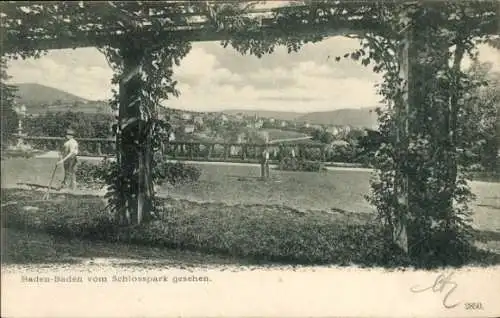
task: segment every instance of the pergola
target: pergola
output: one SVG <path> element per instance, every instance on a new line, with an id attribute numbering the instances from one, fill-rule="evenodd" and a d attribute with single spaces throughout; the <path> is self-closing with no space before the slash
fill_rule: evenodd
<path id="1" fill-rule="evenodd" d="M 196 41 L 230 41 L 239 51 L 259 56 L 273 51 L 274 45 L 284 45 L 293 51 L 306 41 L 319 41 L 325 37 L 338 35 L 363 37 L 369 33 L 384 37 L 394 32 L 384 21 L 398 17 L 389 17 L 393 9 L 416 4 L 440 12 L 455 4 L 443 1 L 367 1 L 347 0 L 343 1 L 306 1 L 302 4 L 292 4 L 272 9 L 251 7 L 246 3 L 202 2 L 192 1 L 150 2 L 135 1 L 129 2 L 5 2 L 1 3 L 2 35 L 3 56 L 18 55 L 25 57 L 38 56 L 39 52 L 44 50 L 91 47 L 112 49 L 120 57 L 119 73 L 119 120 L 122 128 L 132 121 L 138 120 L 140 132 L 154 118 L 143 114 L 140 102 L 144 85 L 140 78 L 144 72 L 144 59 L 157 50 L 168 50 L 168 47 Z M 153 194 L 151 176 L 151 134 L 142 139 L 146 146 L 139 155 L 135 144 L 138 135 L 131 134 L 117 142 L 119 159 L 123 174 L 131 175 L 132 171 L 139 170 L 138 189 L 130 189 L 129 198 L 122 199 L 128 202 L 128 210 L 133 204 L 135 212 L 132 216 L 139 224 L 151 207 Z M 402 28 L 397 40 L 402 43 L 400 52 L 396 52 L 393 59 L 399 59 L 406 89 L 405 103 L 396 110 L 398 146 L 408 148 L 407 138 L 414 119 L 401 114 L 411 113 L 414 103 L 413 69 L 417 66 L 416 56 L 419 49 L 413 46 L 412 36 L 421 26 Z M 499 34 L 500 4 L 494 1 L 480 1 L 475 4 L 479 9 L 466 15 L 468 25 L 478 26 L 474 32 L 482 35 Z M 401 188 L 398 195 L 409 206 L 407 176 L 401 171 Z M 405 235 L 403 224 L 399 235 Z"/>

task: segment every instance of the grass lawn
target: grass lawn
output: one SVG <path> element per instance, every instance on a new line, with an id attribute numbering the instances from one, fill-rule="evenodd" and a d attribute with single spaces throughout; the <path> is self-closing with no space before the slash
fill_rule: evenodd
<path id="1" fill-rule="evenodd" d="M 117 266 L 138 265 L 145 266 L 180 267 L 178 266 L 197 267 L 211 265 L 247 265 L 253 263 L 241 259 L 191 251 L 182 251 L 157 247 L 99 241 L 84 240 L 76 238 L 68 238 L 41 232 L 29 231 L 13 228 L 2 228 L 2 242 L 1 255 L 3 264 L 79 264 L 103 264 Z"/>
<path id="2" fill-rule="evenodd" d="M 371 173 L 364 171 L 329 171 L 325 173 L 291 172 L 272 170 L 272 179 L 268 181 L 259 181 L 260 166 L 204 165 L 200 165 L 202 172 L 199 182 L 195 184 L 189 184 L 171 189 L 166 187 L 160 190 L 160 194 L 167 194 L 172 197 L 204 202 L 222 202 L 230 204 L 259 204 L 263 203 L 289 206 L 301 210 L 325 210 L 333 208 L 350 211 L 363 212 L 371 212 L 372 209 L 362 196 L 369 191 L 368 179 Z M 17 182 L 26 182 L 47 185 L 49 181 L 56 159 L 18 159 L 2 161 L 2 185 L 13 185 Z M 62 168 L 58 168 L 54 184 L 58 187 L 63 177 Z"/>
<path id="3" fill-rule="evenodd" d="M 282 139 L 295 138 L 306 137 L 309 135 L 300 132 L 284 130 L 278 129 L 268 128 L 264 128 L 259 130 L 267 132 L 269 133 L 270 140 Z"/>
<path id="4" fill-rule="evenodd" d="M 231 263 L 281 262 L 289 264 L 388 265 L 407 264 L 408 260 L 396 258 L 380 244 L 380 230 L 370 222 L 374 218 L 373 209 L 362 197 L 368 192 L 370 172 L 363 170 L 331 170 L 323 173 L 272 171 L 272 180 L 259 182 L 259 166 L 200 164 L 202 174 L 199 182 L 173 188 L 163 187 L 158 194 L 164 198 L 162 219 L 132 232 L 116 229 L 103 220 L 103 201 L 99 198 L 54 194 L 51 201 L 29 202 L 42 197 L 42 192 L 9 189 L 2 191 L 2 203 L 14 200 L 19 203 L 2 208 L 2 225 L 7 227 L 3 258 L 9 263 L 50 262 L 77 262 L 82 259 L 95 258 L 117 259 L 120 264 L 146 258 L 191 264 L 201 261 L 203 254 L 212 264 Z M 473 217 L 478 247 L 500 254 L 500 183 L 472 182 L 472 188 L 478 199 L 472 206 L 475 213 Z M 9 187 L 19 181 L 47 185 L 56 159 L 15 159 L 2 160 L 2 187 Z M 475 253 L 471 262 L 499 263 L 498 256 Z M 58 186 L 63 175 L 60 168 L 54 185 Z M 34 210 L 25 206 L 32 205 Z"/>
<path id="5" fill-rule="evenodd" d="M 177 255 L 177 260 L 182 263 L 184 257 L 189 265 L 200 258 L 198 253 L 206 254 L 208 263 L 258 264 L 337 265 L 379 266 L 390 267 L 401 266 L 432 267 L 444 264 L 453 265 L 476 265 L 499 264 L 500 233 L 486 230 L 476 232 L 477 245 L 481 250 L 463 251 L 458 254 L 443 252 L 430 259 L 410 259 L 384 246 L 380 224 L 373 220 L 373 214 L 335 211 L 312 211 L 304 212 L 277 205 L 257 204 L 245 205 L 230 205 L 222 203 L 201 203 L 185 200 L 159 199 L 160 218 L 143 226 L 119 227 L 107 218 L 103 200 L 97 197 L 68 194 L 54 194 L 50 200 L 35 202 L 31 199 L 40 197 L 42 193 L 27 190 L 3 189 L 2 202 L 16 202 L 2 208 L 2 223 L 6 234 L 3 258 L 11 263 L 48 262 L 72 263 L 91 258 L 105 258 L 118 259 L 118 263 L 132 263 L 145 258 L 155 258 L 160 265 L 161 259 Z M 138 245 L 145 246 L 142 252 Z"/>
<path id="6" fill-rule="evenodd" d="M 202 172 L 199 182 L 171 188 L 164 187 L 159 191 L 159 195 L 199 202 L 215 202 L 235 205 L 240 204 L 258 204 L 286 206 L 303 211 L 312 210 L 340 210 L 352 212 L 372 213 L 374 208 L 365 201 L 364 195 L 370 192 L 369 180 L 370 172 L 363 170 L 344 171 L 340 170 L 331 170 L 324 173 L 276 171 L 271 171 L 272 179 L 268 181 L 257 180 L 260 173 L 259 166 L 200 164 Z M 47 185 L 55 163 L 56 159 L 27 159 L 16 158 L 1 161 L 2 186 L 14 185 L 18 182 L 27 182 Z M 500 183 L 476 182 L 471 182 L 472 191 L 477 195 L 477 200 L 472 204 L 475 214 L 474 218 L 475 226 L 485 230 L 500 231 Z M 58 169 L 54 185 L 58 186 L 62 178 L 62 168 Z"/>

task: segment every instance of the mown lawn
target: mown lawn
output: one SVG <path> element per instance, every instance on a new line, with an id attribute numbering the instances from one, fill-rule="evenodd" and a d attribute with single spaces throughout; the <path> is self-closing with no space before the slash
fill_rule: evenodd
<path id="1" fill-rule="evenodd" d="M 371 173 L 364 171 L 330 171 L 322 173 L 271 171 L 272 179 L 264 182 L 259 180 L 260 166 L 209 165 L 200 163 L 202 172 L 199 182 L 173 188 L 165 187 L 160 190 L 160 194 L 203 202 L 222 202 L 230 204 L 249 204 L 260 203 L 284 205 L 303 210 L 324 210 L 332 208 L 360 212 L 371 212 L 372 208 L 364 199 L 363 195 L 369 191 L 368 181 Z M 2 185 L 14 185 L 18 182 L 26 182 L 47 185 L 49 181 L 56 159 L 18 159 L 20 160 L 2 160 Z M 58 168 L 54 185 L 58 186 L 63 178 L 63 170 Z"/>
<path id="2" fill-rule="evenodd" d="M 331 211 L 344 211 L 366 213 L 373 213 L 373 207 L 363 198 L 370 190 L 369 182 L 370 172 L 363 170 L 332 170 L 322 173 L 300 172 L 292 172 L 271 170 L 271 181 L 259 181 L 260 166 L 225 165 L 199 164 L 202 172 L 199 182 L 173 188 L 165 186 L 159 191 L 160 196 L 199 202 L 210 202 L 230 204 L 254 204 L 277 205 L 289 207 L 303 211 L 316 210 Z M 477 200 L 471 205 L 475 213 L 474 219 L 475 226 L 484 230 L 500 231 L 500 183 L 478 182 L 471 182 L 472 191 L 477 195 Z M 27 182 L 47 185 L 56 159 L 14 159 L 2 161 L 2 185 L 11 186 L 19 182 Z M 62 178 L 62 169 L 58 169 L 54 183 L 58 187 Z"/>
<path id="3" fill-rule="evenodd" d="M 7 236 L 4 256 L 10 263 L 43 262 L 51 259 L 55 262 L 69 262 L 90 255 L 97 257 L 145 258 L 157 247 L 157 258 L 167 257 L 175 251 L 182 255 L 182 251 L 207 254 L 212 262 L 261 263 L 273 263 L 305 265 L 375 266 L 392 267 L 402 266 L 429 267 L 448 265 L 483 265 L 500 263 L 498 247 L 500 240 L 499 232 L 481 230 L 476 233 L 477 244 L 482 250 L 465 250 L 452 259 L 444 253 L 433 256 L 433 260 L 410 259 L 384 246 L 381 227 L 373 218 L 374 214 L 337 211 L 311 211 L 305 212 L 277 205 L 261 204 L 244 205 L 230 205 L 223 203 L 200 203 L 184 200 L 159 199 L 160 218 L 150 223 L 137 227 L 119 227 L 107 217 L 102 198 L 68 194 L 54 194 L 49 201 L 32 201 L 41 196 L 41 192 L 11 189 L 2 190 L 2 203 L 13 203 L 2 208 L 2 224 L 7 233 L 13 230 L 14 235 Z M 95 245 L 99 246 L 93 254 L 88 251 Z M 139 252 L 140 248 L 135 246 L 145 246 L 145 254 Z"/>
<path id="4" fill-rule="evenodd" d="M 253 263 L 237 258 L 190 251 L 183 251 L 172 249 L 139 245 L 81 239 L 77 238 L 69 238 L 38 231 L 31 231 L 15 228 L 2 228 L 2 238 L 1 255 L 3 264 L 56 264 L 101 263 L 119 266 L 139 264 L 143 266 L 158 266 L 167 267 L 215 265 L 247 265 Z"/>
<path id="5" fill-rule="evenodd" d="M 309 135 L 300 132 L 284 130 L 278 129 L 268 128 L 264 128 L 259 130 L 269 133 L 270 140 L 284 139 L 293 138 L 307 137 Z"/>

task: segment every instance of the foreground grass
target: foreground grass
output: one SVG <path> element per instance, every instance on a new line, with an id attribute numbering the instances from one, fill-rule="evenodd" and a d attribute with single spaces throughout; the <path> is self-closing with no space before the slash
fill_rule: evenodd
<path id="1" fill-rule="evenodd" d="M 235 258 L 190 251 L 185 251 L 140 245 L 117 243 L 71 238 L 39 232 L 21 230 L 14 228 L 2 228 L 3 235 L 1 252 L 2 264 L 82 264 L 103 263 L 109 265 L 124 266 L 131 265 L 173 267 L 190 267 L 232 265 L 238 265 L 242 266 L 255 264 L 256 263 L 239 258 Z"/>
<path id="2" fill-rule="evenodd" d="M 52 201 L 39 201 L 30 203 L 33 197 L 40 197 L 31 191 L 10 189 L 2 191 L 2 202 L 18 202 L 2 208 L 3 226 L 12 229 L 19 229 L 30 233 L 41 232 L 57 237 L 63 237 L 67 240 L 93 240 L 172 249 L 225 256 L 253 262 L 274 262 L 290 264 L 317 265 L 323 264 L 395 267 L 400 266 L 431 267 L 446 265 L 462 265 L 446 258 L 432 263 L 408 259 L 383 246 L 381 229 L 370 215 L 362 213 L 302 211 L 275 205 L 240 205 L 232 206 L 221 203 L 197 203 L 184 200 L 162 200 L 161 218 L 149 224 L 138 227 L 118 228 L 107 217 L 102 199 L 90 196 L 77 196 L 66 194 L 54 195 Z M 500 263 L 496 254 L 479 251 L 474 251 L 465 262 L 468 265 L 480 265 Z M 483 237 L 484 241 L 495 239 L 494 233 Z"/>

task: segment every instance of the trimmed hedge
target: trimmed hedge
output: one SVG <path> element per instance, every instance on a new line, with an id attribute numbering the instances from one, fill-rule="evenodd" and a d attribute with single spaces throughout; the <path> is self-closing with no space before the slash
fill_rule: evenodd
<path id="1" fill-rule="evenodd" d="M 326 169 L 323 163 L 318 161 L 307 161 L 299 158 L 285 157 L 280 160 L 278 167 L 279 170 L 290 171 L 295 171 L 316 172 L 325 171 Z"/>
<path id="2" fill-rule="evenodd" d="M 197 181 L 201 175 L 201 170 L 197 167 L 192 165 L 188 165 L 181 162 L 170 162 L 160 158 L 157 160 L 153 170 L 153 179 L 157 185 L 161 185 L 166 182 L 167 182 L 173 185 L 185 183 L 192 183 Z M 76 174 L 78 183 L 84 185 L 89 188 L 96 189 L 102 188 L 105 184 L 106 176 L 117 171 L 116 166 L 116 162 L 105 160 L 99 163 L 91 163 L 83 161 L 79 163 Z"/>

